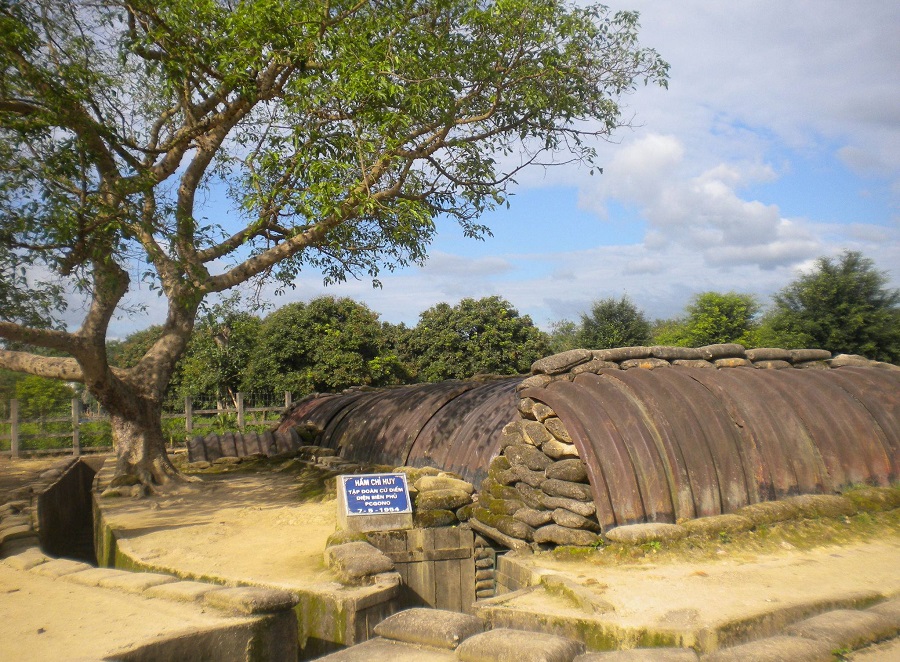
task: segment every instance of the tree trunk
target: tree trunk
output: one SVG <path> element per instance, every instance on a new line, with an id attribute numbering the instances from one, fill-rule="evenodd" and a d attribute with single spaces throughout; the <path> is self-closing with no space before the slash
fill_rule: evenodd
<path id="1" fill-rule="evenodd" d="M 129 405 L 126 412 L 110 412 L 113 440 L 117 456 L 116 473 L 109 487 L 129 485 L 143 485 L 145 493 L 175 481 L 181 482 L 182 476 L 168 458 L 161 422 L 161 407 L 158 403 L 144 399 L 134 393 L 124 394 L 120 393 L 119 397 L 125 399 Z"/>

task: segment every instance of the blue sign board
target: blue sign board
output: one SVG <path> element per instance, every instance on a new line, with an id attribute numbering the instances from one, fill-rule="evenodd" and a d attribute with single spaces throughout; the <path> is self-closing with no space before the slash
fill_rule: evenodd
<path id="1" fill-rule="evenodd" d="M 340 477 L 344 493 L 347 510 L 347 515 L 370 515 L 412 513 L 405 473 L 391 474 L 345 475 Z"/>

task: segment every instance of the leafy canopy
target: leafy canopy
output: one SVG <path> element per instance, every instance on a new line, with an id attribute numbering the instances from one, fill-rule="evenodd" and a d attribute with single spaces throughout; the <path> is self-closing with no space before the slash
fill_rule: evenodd
<path id="1" fill-rule="evenodd" d="M 273 391 L 290 391 L 297 395 L 319 392 L 333 392 L 360 385 L 380 386 L 398 383 L 404 379 L 405 371 L 395 353 L 388 347 L 377 315 L 364 305 L 348 298 L 319 297 L 307 303 L 288 304 L 267 316 L 258 331 L 255 346 L 242 379 L 242 387 L 246 390 Z"/>
<path id="2" fill-rule="evenodd" d="M 316 267 L 330 283 L 354 276 L 376 279 L 381 269 L 423 262 L 439 215 L 456 220 L 470 237 L 485 236 L 480 214 L 500 203 L 520 168 L 570 159 L 593 165 L 595 143 L 623 124 L 618 100 L 642 81 L 666 85 L 667 63 L 637 43 L 637 14 L 553 0 L 13 0 L 0 3 L 0 248 L 0 254 L 44 278 L 0 268 L 0 318 L 0 339 L 56 352 L 54 356 L 0 348 L 0 367 L 83 384 L 110 413 L 117 449 L 117 481 L 166 482 L 176 471 L 166 457 L 160 420 L 161 404 L 205 298 L 248 283 L 292 286 L 302 268 Z M 135 281 L 157 287 L 168 303 L 160 334 L 137 363 L 127 368 L 111 367 L 105 342 L 111 318 L 129 310 Z M 59 285 L 82 292 L 86 311 L 78 330 L 53 328 L 62 302 Z"/>
<path id="3" fill-rule="evenodd" d="M 598 349 L 645 345 L 650 343 L 651 327 L 643 312 L 624 294 L 619 300 L 611 297 L 596 301 L 592 304 L 590 313 L 581 315 L 580 327 L 577 334 L 578 346 L 583 348 Z"/>
<path id="4" fill-rule="evenodd" d="M 900 363 L 900 290 L 887 287 L 888 279 L 886 274 L 878 270 L 872 260 L 855 251 L 846 251 L 836 258 L 820 257 L 812 271 L 799 277 L 774 297 L 774 306 L 764 322 L 777 341 L 784 347 L 804 347 L 828 349 L 833 352 L 860 354 L 872 359 Z"/>
<path id="5" fill-rule="evenodd" d="M 523 316 L 507 301 L 497 296 L 476 299 L 464 298 L 455 307 L 443 302 L 421 313 L 417 326 L 410 330 L 405 342 L 405 349 L 417 372 L 418 380 L 433 382 L 448 379 L 466 379 L 478 374 L 494 374 L 513 375 L 527 372 L 534 361 L 549 354 L 549 338 L 533 324 L 529 316 Z"/>
<path id="6" fill-rule="evenodd" d="M 756 333 L 761 306 L 753 295 L 732 292 L 724 293 L 710 291 L 695 295 L 686 308 L 686 316 L 680 319 L 657 322 L 653 340 L 655 344 L 694 347 L 720 343 L 739 343 L 749 347 L 757 346 Z"/>

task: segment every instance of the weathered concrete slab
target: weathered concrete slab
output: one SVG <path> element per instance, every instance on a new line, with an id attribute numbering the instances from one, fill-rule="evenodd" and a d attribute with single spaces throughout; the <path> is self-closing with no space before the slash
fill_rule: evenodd
<path id="1" fill-rule="evenodd" d="M 501 628 L 470 637 L 457 648 L 457 658 L 463 662 L 572 662 L 577 655 L 584 652 L 584 644 L 575 640 L 548 634 Z"/>
<path id="2" fill-rule="evenodd" d="M 437 648 L 455 649 L 462 641 L 485 630 L 483 622 L 474 616 L 450 611 L 422 608 L 414 608 L 400 612 L 389 617 L 375 627 L 376 634 L 387 639 L 409 643 L 420 644 Z"/>
<path id="3" fill-rule="evenodd" d="M 456 655 L 453 651 L 394 641 L 378 637 L 344 650 L 319 658 L 319 662 L 458 662 Z"/>

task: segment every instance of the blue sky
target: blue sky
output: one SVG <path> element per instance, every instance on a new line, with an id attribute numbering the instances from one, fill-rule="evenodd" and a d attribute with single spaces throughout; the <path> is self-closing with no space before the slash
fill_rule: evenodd
<path id="1" fill-rule="evenodd" d="M 441 301 L 455 303 L 464 297 L 501 295 L 546 330 L 555 319 L 576 319 L 596 299 L 627 294 L 653 319 L 680 313 L 693 294 L 711 289 L 754 293 L 764 302 L 822 255 L 836 255 L 846 249 L 860 250 L 900 285 L 900 2 L 863 0 L 857 2 L 748 0 L 739 3 L 707 0 L 654 1 L 646 0 L 609 1 L 612 8 L 640 10 L 642 44 L 654 48 L 671 64 L 669 90 L 645 88 L 625 99 L 626 113 L 634 116 L 634 127 L 597 146 L 604 174 L 591 177 L 585 168 L 563 167 L 528 171 L 521 176 L 509 209 L 494 210 L 482 219 L 495 233 L 483 242 L 468 240 L 449 222 L 441 224 L 426 266 L 382 274 L 383 289 L 373 289 L 369 281 L 353 281 L 326 289 L 315 272 L 299 278 L 296 290 L 271 299 L 276 306 L 325 294 L 350 296 L 369 305 L 387 321 L 415 325 L 420 312 Z M 118 336 L 162 319 L 161 306 L 151 302 L 149 318 L 116 320 L 112 330 Z"/>

